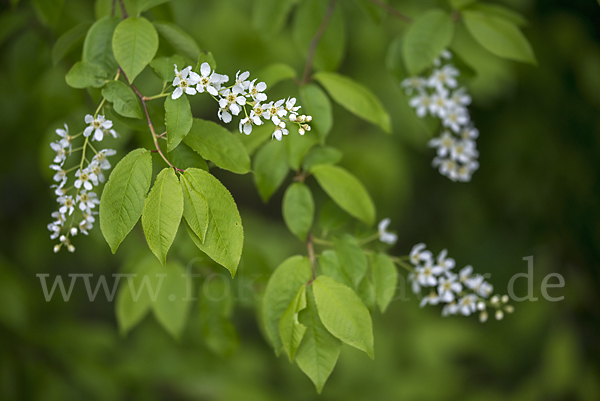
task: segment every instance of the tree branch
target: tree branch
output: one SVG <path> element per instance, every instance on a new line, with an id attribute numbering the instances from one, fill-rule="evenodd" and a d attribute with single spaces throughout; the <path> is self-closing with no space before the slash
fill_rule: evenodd
<path id="1" fill-rule="evenodd" d="M 392 7 L 386 3 L 381 0 L 367 0 L 370 2 L 380 7 L 393 16 L 405 22 L 409 23 L 413 22 L 411 18 L 403 14 L 402 14 Z"/>
<path id="2" fill-rule="evenodd" d="M 124 19 L 128 18 L 128 14 L 126 10 L 126 8 L 124 4 L 123 0 L 119 0 L 120 8 L 121 6 L 122 18 Z"/>
<path id="3" fill-rule="evenodd" d="M 331 0 L 331 1 L 322 22 L 310 43 L 303 76 L 301 83 L 303 85 L 308 83 L 310 78 L 310 74 L 313 62 L 314 54 L 316 50 L 318 44 L 321 38 L 325 32 L 333 14 L 337 0 Z"/>

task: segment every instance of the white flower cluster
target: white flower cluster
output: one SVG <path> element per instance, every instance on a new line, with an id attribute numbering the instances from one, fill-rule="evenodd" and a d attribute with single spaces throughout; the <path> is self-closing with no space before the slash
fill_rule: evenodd
<path id="1" fill-rule="evenodd" d="M 492 285 L 485 281 L 483 275 L 473 274 L 473 269 L 470 265 L 465 267 L 457 274 L 450 271 L 455 267 L 454 259 L 447 257 L 447 251 L 443 249 L 435 260 L 431 252 L 427 250 L 425 244 L 414 245 L 409 257 L 411 264 L 415 267 L 413 272 L 408 277 L 412 284 L 413 293 L 420 293 L 422 287 L 429 288 L 431 292 L 422 298 L 420 305 L 422 307 L 428 304 L 435 305 L 442 303 L 446 304 L 442 311 L 442 316 L 455 315 L 459 314 L 467 316 L 480 310 L 479 318 L 483 323 L 488 317 L 487 307 L 496 308 L 495 318 L 499 320 L 503 318 L 504 312 L 511 313 L 515 310 L 511 305 L 505 305 L 509 300 L 507 295 L 501 297 L 497 295 L 488 300 L 493 290 Z"/>
<path id="2" fill-rule="evenodd" d="M 276 127 L 271 137 L 280 141 L 284 135 L 288 135 L 287 123 L 297 124 L 299 134 L 303 135 L 312 129 L 309 124 L 312 120 L 311 115 L 299 115 L 298 111 L 301 106 L 296 106 L 296 98 L 290 98 L 267 102 L 267 96 L 264 92 L 268 86 L 263 82 L 256 83 L 257 79 L 249 80 L 250 72 L 237 73 L 235 81 L 232 86 L 223 86 L 229 81 L 229 77 L 212 71 L 210 65 L 205 62 L 200 65 L 200 74 L 194 72 L 190 65 L 179 72 L 176 64 L 175 69 L 176 76 L 173 82 L 175 89 L 172 94 L 172 99 L 176 99 L 185 94 L 192 96 L 198 93 L 207 92 L 219 103 L 218 118 L 226 123 L 232 122 L 232 116 L 238 116 L 243 109 L 245 117 L 239 121 L 239 130 L 247 135 L 251 133 L 254 125 L 261 125 L 266 121 L 271 121 Z M 246 107 L 250 108 L 249 113 Z"/>
<path id="3" fill-rule="evenodd" d="M 380 241 L 387 244 L 392 245 L 396 243 L 398 238 L 397 234 L 386 231 L 391 221 L 389 218 L 383 218 L 378 225 L 378 236 Z"/>
<path id="4" fill-rule="evenodd" d="M 416 109 L 416 114 L 422 118 L 428 115 L 440 119 L 444 128 L 440 136 L 430 140 L 429 146 L 437 148 L 437 156 L 433 161 L 433 165 L 439 169 L 440 173 L 455 181 L 470 181 L 472 174 L 479 166 L 477 159 L 478 153 L 475 140 L 478 136 L 479 132 L 472 124 L 467 107 L 471 102 L 471 98 L 464 87 L 458 88 L 457 78 L 460 74 L 459 70 L 448 61 L 452 59 L 452 54 L 445 49 L 434 64 L 435 68 L 429 77 L 411 77 L 404 80 L 401 84 L 408 96 L 415 94 L 410 100 L 410 105 Z"/>
<path id="5" fill-rule="evenodd" d="M 93 116 L 89 114 L 85 116 L 85 121 L 88 125 L 85 130 L 74 136 L 70 135 L 66 123 L 63 129 L 55 130 L 61 139 L 51 143 L 51 147 L 56 153 L 50 168 L 55 171 L 53 180 L 57 183 L 51 186 L 55 191 L 60 208 L 52 213 L 53 222 L 47 225 L 51 235 L 51 239 L 59 238 L 59 243 L 54 246 L 54 251 L 58 252 L 63 245 L 71 252 L 75 251 L 74 245 L 70 243 L 70 238 L 80 233 L 87 235 L 89 230 L 93 228 L 94 216 L 98 213 L 94 209 L 99 203 L 98 195 L 92 189 L 105 181 L 104 170 L 110 169 L 111 165 L 107 157 L 115 155 L 116 151 L 109 149 L 95 150 L 90 141 L 101 141 L 107 133 L 117 138 L 118 134 L 112 129 L 112 122 L 101 115 Z M 64 167 L 68 157 L 75 151 L 82 151 L 80 163 L 68 169 Z M 82 148 L 73 149 L 72 141 L 82 135 L 86 138 Z M 67 186 L 68 174 L 75 170 L 73 186 Z M 86 154 L 88 147 L 95 153 L 89 162 Z M 88 166 L 83 167 L 86 161 Z"/>

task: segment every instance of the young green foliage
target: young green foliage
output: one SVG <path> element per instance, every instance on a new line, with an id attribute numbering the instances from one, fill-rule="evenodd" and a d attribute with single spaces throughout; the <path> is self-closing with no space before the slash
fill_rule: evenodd
<path id="1" fill-rule="evenodd" d="M 285 150 L 285 143 L 277 141 L 270 141 L 259 150 L 256 154 L 253 167 L 254 175 L 254 180 L 263 201 L 267 202 L 272 195 L 282 184 L 289 172 Z"/>
<path id="2" fill-rule="evenodd" d="M 184 205 L 183 195 L 180 183 L 176 174 L 172 168 L 165 168 L 158 175 L 145 203 L 142 216 L 142 224 L 147 243 L 152 251 L 163 265 L 166 263 L 166 255 L 174 240 L 181 221 Z"/>
<path id="3" fill-rule="evenodd" d="M 356 238 L 348 234 L 344 234 L 341 238 L 334 238 L 335 248 L 341 268 L 345 275 L 350 281 L 354 289 L 357 289 L 359 284 L 365 276 L 368 266 L 368 262 L 367 257 Z"/>
<path id="4" fill-rule="evenodd" d="M 368 310 L 356 293 L 348 287 L 335 281 L 331 278 L 326 276 L 319 276 L 313 283 L 313 289 L 319 316 L 323 324 L 329 332 L 342 341 L 352 346 L 364 351 L 373 359 L 374 355 L 372 325 L 371 317 Z"/>
<path id="5" fill-rule="evenodd" d="M 100 228 L 113 253 L 115 253 L 119 245 L 133 228 L 142 214 L 146 194 L 150 187 L 152 175 L 152 162 L 151 153 L 144 149 L 136 149 L 124 157 L 116 166 L 110 176 L 101 196 L 100 209 Z"/>
<path id="6" fill-rule="evenodd" d="M 320 143 L 324 144 L 327 137 L 333 125 L 333 118 L 331 102 L 327 96 L 319 86 L 313 83 L 310 83 L 299 88 L 300 100 L 303 105 L 303 108 L 305 112 L 313 117 L 313 126 L 318 136 Z"/>
<path id="7" fill-rule="evenodd" d="M 199 289 L 200 295 L 199 299 L 200 309 L 200 315 L 202 335 L 206 344 L 210 350 L 223 357 L 231 356 L 239 346 L 239 339 L 237 331 L 229 319 L 233 309 L 234 299 L 231 289 L 231 283 L 223 277 L 215 275 L 207 277 Z"/>
<path id="8" fill-rule="evenodd" d="M 297 236 L 300 240 L 305 241 L 312 225 L 314 214 L 314 202 L 311 191 L 304 183 L 296 182 L 289 186 L 284 195 L 282 209 L 284 220 L 289 230 Z"/>
<path id="9" fill-rule="evenodd" d="M 206 232 L 208 228 L 209 218 L 209 210 L 208 203 L 203 194 L 196 190 L 184 173 L 180 179 L 183 194 L 184 204 L 183 216 L 187 224 L 190 228 L 198 237 L 203 244 L 206 237 Z"/>
<path id="10" fill-rule="evenodd" d="M 65 78 L 68 85 L 77 89 L 81 89 L 90 87 L 99 88 L 105 84 L 108 77 L 106 71 L 101 67 L 99 65 L 83 61 L 79 61 L 70 69 Z"/>
<path id="11" fill-rule="evenodd" d="M 383 253 L 373 253 L 370 259 L 373 282 L 375 293 L 375 297 L 378 305 L 381 312 L 384 313 L 394 296 L 398 281 L 398 272 L 393 262 L 387 254 Z"/>
<path id="12" fill-rule="evenodd" d="M 106 16 L 95 22 L 89 30 L 84 41 L 82 57 L 82 61 L 96 64 L 103 68 L 108 74 L 112 75 L 116 74 L 118 66 L 113 53 L 112 41 L 115 29 L 120 22 L 120 18 Z"/>
<path id="13" fill-rule="evenodd" d="M 304 284 L 298 291 L 284 313 L 279 323 L 279 332 L 283 347 L 292 362 L 304 335 L 306 330 L 306 326 L 299 322 L 298 317 L 299 312 L 306 308 L 306 287 Z"/>
<path id="14" fill-rule="evenodd" d="M 127 76 L 131 84 L 139 74 L 153 59 L 158 49 L 159 42 L 157 33 L 153 25 L 146 19 L 142 17 L 130 17 L 120 22 L 114 30 L 112 45 L 115 59 Z"/>
<path id="15" fill-rule="evenodd" d="M 200 49 L 195 40 L 188 34 L 176 25 L 174 23 L 162 21 L 156 21 L 152 23 L 156 29 L 173 47 L 177 52 L 191 60 L 197 60 L 200 54 Z"/>
<path id="16" fill-rule="evenodd" d="M 242 252 L 244 238 L 241 218 L 234 200 L 228 190 L 213 176 L 206 171 L 195 168 L 190 168 L 185 171 L 184 175 L 190 188 L 203 195 L 208 203 L 209 212 L 209 221 L 204 242 L 200 240 L 193 230 L 186 224 L 190 236 L 197 247 L 215 261 L 229 270 L 232 276 L 235 276 Z"/>
<path id="17" fill-rule="evenodd" d="M 189 132 L 192 126 L 193 120 L 191 109 L 187 96 L 181 96 L 175 100 L 168 96 L 165 100 L 165 123 L 167 135 L 167 151 L 170 152 L 177 147 Z"/>
<path id="18" fill-rule="evenodd" d="M 125 117 L 141 119 L 143 116 L 138 102 L 138 98 L 131 88 L 127 85 L 120 81 L 114 81 L 114 80 L 107 83 L 102 90 L 102 96 L 108 101 L 113 103 L 113 107 L 116 112 Z"/>

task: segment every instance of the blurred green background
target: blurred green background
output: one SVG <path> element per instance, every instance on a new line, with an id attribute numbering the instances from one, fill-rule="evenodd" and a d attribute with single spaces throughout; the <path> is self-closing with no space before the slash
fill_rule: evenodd
<path id="1" fill-rule="evenodd" d="M 358 0 L 341 0 L 345 25 L 344 59 L 337 70 L 371 87 L 393 117 L 393 135 L 388 135 L 334 105 L 334 128 L 327 141 L 344 151 L 343 165 L 362 179 L 376 202 L 379 218 L 390 217 L 400 239 L 392 254 L 405 255 L 416 242 L 426 242 L 435 253 L 446 247 L 460 267 L 471 263 L 479 273 L 490 273 L 497 292 L 505 293 L 510 276 L 527 270 L 523 257 L 534 256 L 534 294 L 540 301 L 515 303 L 516 312 L 499 322 L 479 323 L 476 318 L 441 318 L 438 307 L 419 308 L 417 299 L 394 301 L 385 315 L 374 312 L 376 360 L 345 346 L 337 366 L 320 397 L 307 377 L 283 355 L 277 358 L 257 327 L 254 296 L 239 296 L 232 319 L 241 339 L 237 351 L 227 358 L 214 355 L 204 344 L 200 334 L 198 305 L 194 306 L 182 340 L 175 341 L 149 316 L 125 338 L 118 334 L 113 305 L 101 297 L 89 303 L 83 286 L 76 286 L 69 303 L 56 296 L 46 303 L 36 274 L 65 275 L 72 273 L 114 274 L 145 244 L 139 226 L 113 257 L 96 226 L 90 238 L 76 239 L 77 252 L 54 254 L 46 225 L 56 204 L 50 187 L 49 144 L 54 131 L 66 121 L 78 128 L 94 104 L 87 92 L 68 88 L 63 76 L 80 57 L 81 42 L 57 65 L 52 64 L 51 49 L 57 38 L 80 22 L 93 22 L 102 8 L 89 1 L 66 0 L 63 9 L 44 9 L 44 0 L 32 1 L 2 1 L 0 16 L 0 113 L 2 143 L 5 148 L 0 159 L 0 399 L 7 400 L 343 400 L 600 400 L 600 116 L 600 6 L 593 0 L 504 0 L 530 20 L 524 31 L 532 43 L 540 66 L 533 67 L 502 61 L 473 44 L 469 62 L 478 75 L 467 84 L 475 100 L 470 109 L 481 134 L 478 140 L 481 167 L 469 184 L 452 183 L 430 166 L 434 152 L 425 145 L 432 134 L 413 114 L 394 77 L 386 71 L 386 55 L 391 42 L 407 28 L 403 22 L 368 9 Z M 252 20 L 253 0 L 175 0 L 148 13 L 148 18 L 173 20 L 215 56 L 220 72 L 233 76 L 239 68 L 255 73 L 270 63 L 285 62 L 302 72 L 306 50 L 294 45 L 289 20 L 279 35 L 263 37 Z M 247 237 L 237 284 L 253 283 L 259 293 L 267 276 L 285 257 L 305 250 L 284 227 L 280 212 L 282 189 L 264 206 L 249 175 L 238 176 L 215 169 L 214 173 L 230 189 L 239 206 Z M 565 277 L 566 287 L 549 290 L 551 296 L 565 296 L 562 302 L 548 302 L 541 298 L 540 285 L 546 274 L 557 272 Z M 447 7 L 446 1 L 388 1 L 411 17 L 434 5 Z M 144 140 L 117 126 L 123 140 L 116 145 L 122 151 Z M 194 103 L 194 115 L 216 119 L 214 103 Z M 294 82 L 277 85 L 274 95 L 298 94 Z M 183 239 L 179 242 L 180 255 L 197 256 Z M 526 294 L 526 280 L 518 279 L 517 295 Z M 325 198 L 310 178 L 320 203 Z"/>

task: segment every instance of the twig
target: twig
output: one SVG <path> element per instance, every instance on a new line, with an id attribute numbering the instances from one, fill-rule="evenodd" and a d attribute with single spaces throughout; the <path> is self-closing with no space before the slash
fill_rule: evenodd
<path id="1" fill-rule="evenodd" d="M 129 81 L 124 71 L 119 67 L 120 72 L 122 73 L 124 78 L 140 99 L 142 103 L 143 107 L 147 120 L 148 125 L 151 132 L 152 136 L 156 149 L 166 163 L 172 168 L 176 171 L 183 172 L 184 170 L 178 168 L 173 165 L 167 158 L 162 151 L 159 145 L 156 132 L 150 117 L 144 97 L 135 86 L 134 84 Z"/>
<path id="2" fill-rule="evenodd" d="M 315 266 L 315 258 L 313 244 L 313 237 L 311 233 L 309 233 L 308 236 L 307 241 L 307 245 L 308 255 L 311 267 L 312 279 L 306 284 L 309 285 L 316 279 Z"/>
<path id="3" fill-rule="evenodd" d="M 403 14 L 402 14 L 392 7 L 386 3 L 381 0 L 367 0 L 374 4 L 380 7 L 393 16 L 408 23 L 409 23 L 413 22 L 411 18 Z"/>
<path id="4" fill-rule="evenodd" d="M 116 0 L 112 0 L 111 11 L 111 17 L 114 17 L 115 13 L 116 4 Z"/>
<path id="5" fill-rule="evenodd" d="M 337 0 L 331 0 L 331 1 L 322 22 L 310 43 L 304 71 L 303 78 L 300 84 L 307 84 L 310 78 L 310 74 L 313 62 L 314 54 L 316 50 L 318 44 L 321 38 L 325 32 L 333 14 Z"/>
<path id="6" fill-rule="evenodd" d="M 126 10 L 126 8 L 124 4 L 123 0 L 119 0 L 120 5 L 122 14 L 122 18 L 124 19 L 128 18 L 128 14 Z"/>

